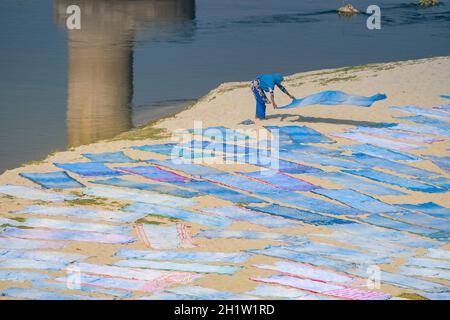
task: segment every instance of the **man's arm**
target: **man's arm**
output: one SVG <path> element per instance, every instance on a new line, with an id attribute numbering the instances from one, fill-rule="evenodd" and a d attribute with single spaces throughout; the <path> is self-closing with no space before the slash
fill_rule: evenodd
<path id="1" fill-rule="evenodd" d="M 276 84 L 280 90 L 290 97 L 290 98 L 294 100 L 295 98 L 294 96 L 290 94 L 284 86 L 280 84 Z"/>

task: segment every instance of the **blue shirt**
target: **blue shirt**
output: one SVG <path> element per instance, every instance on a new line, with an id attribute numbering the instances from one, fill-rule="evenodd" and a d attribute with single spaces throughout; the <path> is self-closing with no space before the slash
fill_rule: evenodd
<path id="1" fill-rule="evenodd" d="M 281 85 L 281 81 L 283 81 L 283 76 L 279 74 L 265 74 L 263 75 L 259 75 L 255 78 L 259 81 L 259 84 L 260 88 L 267 92 L 271 92 L 275 89 L 275 85 Z"/>
<path id="2" fill-rule="evenodd" d="M 261 95 L 263 95 L 267 103 L 267 98 L 265 98 L 264 91 L 269 92 L 272 97 L 274 94 L 274 89 L 276 85 L 282 92 L 283 92 L 289 95 L 287 91 L 283 85 L 281 83 L 284 79 L 282 75 L 280 74 L 267 74 L 263 75 L 257 75 L 256 79 L 258 83 L 258 88 L 261 92 Z"/>

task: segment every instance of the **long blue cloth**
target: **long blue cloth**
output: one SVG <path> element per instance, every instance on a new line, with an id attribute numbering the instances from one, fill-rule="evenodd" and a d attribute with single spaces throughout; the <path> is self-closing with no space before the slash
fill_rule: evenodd
<path id="1" fill-rule="evenodd" d="M 150 204 L 142 203 L 134 203 L 123 208 L 121 210 L 132 212 L 145 213 L 151 215 L 159 215 L 171 218 L 184 220 L 204 226 L 215 228 L 225 228 L 229 226 L 232 222 L 230 219 L 223 217 L 212 216 L 193 211 L 179 209 Z"/>
<path id="2" fill-rule="evenodd" d="M 255 197 L 247 195 L 213 183 L 208 181 L 192 180 L 187 182 L 173 181 L 168 182 L 175 185 L 199 191 L 224 200 L 230 201 L 234 203 L 264 203 L 265 201 Z"/>
<path id="3" fill-rule="evenodd" d="M 405 211 L 398 213 L 385 213 L 385 215 L 395 220 L 399 220 L 407 223 L 416 224 L 426 227 L 440 230 L 450 232 L 450 220 L 436 218 L 429 215 L 414 213 Z"/>
<path id="4" fill-rule="evenodd" d="M 431 161 L 437 165 L 442 169 L 448 173 L 450 173 L 450 157 L 442 157 L 432 156 L 428 156 L 428 157 Z"/>
<path id="5" fill-rule="evenodd" d="M 387 228 L 392 229 L 400 231 L 405 231 L 416 234 L 431 238 L 448 238 L 449 234 L 448 232 L 441 232 L 435 229 L 423 227 L 416 225 L 411 224 L 386 218 L 378 214 L 373 214 L 361 219 L 367 223 Z"/>
<path id="6" fill-rule="evenodd" d="M 292 143 L 280 142 L 279 147 L 282 151 L 298 152 L 310 154 L 331 155 L 336 156 L 338 155 L 343 151 L 335 149 L 331 149 L 315 146 L 304 144 Z"/>
<path id="7" fill-rule="evenodd" d="M 342 156 L 338 158 L 336 157 L 332 157 L 325 155 L 319 155 L 307 154 L 299 152 L 288 152 L 280 151 L 280 158 L 288 160 L 298 161 L 307 163 L 312 164 L 318 164 L 322 166 L 334 166 L 349 169 L 358 169 L 362 167 L 360 163 L 355 162 L 349 159 L 342 160 Z"/>
<path id="8" fill-rule="evenodd" d="M 403 112 L 426 116 L 434 118 L 443 119 L 448 119 L 450 118 L 450 114 L 444 111 L 436 110 L 431 110 L 417 107 L 413 106 L 405 106 L 401 107 L 397 106 L 392 106 L 391 109 L 394 109 L 399 110 Z"/>
<path id="9" fill-rule="evenodd" d="M 202 194 L 199 192 L 194 192 L 171 186 L 167 186 L 162 184 L 154 183 L 151 184 L 147 183 L 128 180 L 120 178 L 108 178 L 110 179 L 99 180 L 95 180 L 89 181 L 92 183 L 106 185 L 136 189 L 142 190 L 153 191 L 160 193 L 189 198 L 199 196 Z"/>
<path id="10" fill-rule="evenodd" d="M 438 175 L 438 173 L 422 169 L 412 166 L 392 161 L 382 158 L 378 157 L 374 157 L 363 153 L 356 153 L 349 156 L 341 156 L 347 159 L 356 161 L 368 166 L 377 167 L 388 169 L 393 172 L 397 172 L 399 173 L 416 177 L 430 177 Z"/>
<path id="11" fill-rule="evenodd" d="M 369 144 L 355 144 L 353 145 L 346 145 L 342 146 L 343 149 L 352 151 L 352 153 L 362 153 L 377 157 L 395 161 L 397 160 L 404 161 L 416 161 L 421 159 L 414 155 L 397 151 L 392 150 L 380 147 Z"/>
<path id="12" fill-rule="evenodd" d="M 71 177 L 64 171 L 56 171 L 58 172 L 34 173 L 19 173 L 19 175 L 32 181 L 40 185 L 45 188 L 55 188 L 59 189 L 74 188 L 81 188 L 85 187 L 84 185 Z"/>
<path id="13" fill-rule="evenodd" d="M 117 151 L 119 152 L 115 152 L 93 153 L 84 153 L 83 156 L 94 162 L 115 163 L 125 163 L 129 162 L 132 163 L 137 162 L 137 161 L 131 158 L 126 155 L 121 151 Z"/>
<path id="14" fill-rule="evenodd" d="M 305 126 L 264 126 L 265 128 L 273 133 L 278 131 L 280 138 L 287 138 L 291 140 L 296 143 L 329 143 L 333 141 L 319 132 L 315 130 Z"/>
<path id="15" fill-rule="evenodd" d="M 262 172 L 261 171 L 251 172 L 240 172 L 239 174 L 246 176 L 270 185 L 284 190 L 299 191 L 309 191 L 313 189 L 317 188 L 317 186 L 308 182 L 289 176 L 285 174 L 270 170 Z"/>
<path id="16" fill-rule="evenodd" d="M 269 168 L 285 173 L 297 174 L 321 172 L 321 169 L 293 162 L 280 159 L 277 157 L 265 157 L 260 155 L 258 156 L 252 156 L 247 155 L 234 158 L 226 158 L 226 160 L 232 159 L 236 162 L 246 163 L 258 166 L 265 168 Z"/>
<path id="17" fill-rule="evenodd" d="M 364 169 L 362 170 L 342 170 L 346 172 L 364 177 L 380 182 L 399 186 L 410 190 L 431 193 L 442 192 L 446 190 L 434 186 L 410 179 L 402 178 L 402 177 L 375 170 L 369 169 Z"/>
<path id="18" fill-rule="evenodd" d="M 360 193 L 354 190 L 348 189 L 316 189 L 311 192 L 322 195 L 326 197 L 337 201 L 364 212 L 377 213 L 392 212 L 396 212 L 399 210 L 394 206 L 387 204 L 369 196 Z"/>
<path id="19" fill-rule="evenodd" d="M 159 166 L 179 171 L 183 172 L 191 176 L 196 177 L 203 177 L 209 175 L 220 174 L 224 172 L 207 166 L 196 164 L 190 164 L 176 163 L 170 159 L 166 160 L 147 160 L 146 162 Z"/>
<path id="20" fill-rule="evenodd" d="M 325 172 L 315 173 L 314 176 L 326 181 L 331 181 L 344 187 L 353 189 L 358 190 L 365 193 L 376 195 L 402 195 L 407 194 L 401 191 L 375 183 L 358 178 L 352 175 L 347 174 L 340 172 Z"/>
<path id="21" fill-rule="evenodd" d="M 269 246 L 263 249 L 251 249 L 245 250 L 245 252 L 279 258 L 313 265 L 322 267 L 331 268 L 340 271 L 346 271 L 347 269 L 351 269 L 352 265 L 351 263 L 336 260 L 314 254 L 297 252 L 283 247 Z"/>
<path id="22" fill-rule="evenodd" d="M 449 219 L 450 217 L 450 209 L 439 205 L 433 202 L 426 202 L 428 203 L 414 204 L 400 204 L 401 207 L 412 210 L 428 214 L 429 215 L 440 218 Z"/>
<path id="23" fill-rule="evenodd" d="M 441 95 L 440 97 L 442 98 L 449 99 L 450 99 L 450 95 Z"/>
<path id="24" fill-rule="evenodd" d="M 396 118 L 413 122 L 417 124 L 427 125 L 433 127 L 444 130 L 447 130 L 447 135 L 444 136 L 448 136 L 448 130 L 450 130 L 450 124 L 447 122 L 442 120 L 421 115 L 416 115 L 414 116 L 399 116 L 394 118 Z"/>
<path id="25" fill-rule="evenodd" d="M 54 165 L 62 169 L 73 172 L 81 176 L 87 177 L 104 176 L 114 176 L 125 175 L 125 173 L 119 171 L 113 170 L 107 167 L 101 162 L 79 162 L 77 163 L 54 163 Z"/>
<path id="26" fill-rule="evenodd" d="M 272 204 L 267 206 L 262 207 L 250 206 L 246 206 L 246 208 L 257 211 L 289 219 L 301 221 L 301 222 L 318 226 L 320 225 L 343 224 L 350 223 L 350 221 L 345 220 L 331 217 L 307 211 L 289 207 L 281 206 L 276 204 Z"/>
<path id="27" fill-rule="evenodd" d="M 316 104 L 327 105 L 354 105 L 359 106 L 370 107 L 373 103 L 377 101 L 386 99 L 388 97 L 384 94 L 376 94 L 370 97 L 348 94 L 344 92 L 340 91 L 328 90 L 330 91 L 324 91 L 304 97 L 304 98 L 294 100 L 289 104 L 278 108 L 291 108 L 303 106 Z"/>

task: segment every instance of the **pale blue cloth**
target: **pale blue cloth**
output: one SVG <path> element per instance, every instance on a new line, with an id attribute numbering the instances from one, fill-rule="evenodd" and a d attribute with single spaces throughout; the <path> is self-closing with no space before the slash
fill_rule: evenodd
<path id="1" fill-rule="evenodd" d="M 369 107 L 376 101 L 383 100 L 388 97 L 384 94 L 379 93 L 369 97 L 363 96 L 352 95 L 341 91 L 334 91 L 324 91 L 298 99 L 293 100 L 290 104 L 278 108 L 291 108 L 303 106 L 316 104 L 327 105 L 355 105 L 360 106 Z"/>

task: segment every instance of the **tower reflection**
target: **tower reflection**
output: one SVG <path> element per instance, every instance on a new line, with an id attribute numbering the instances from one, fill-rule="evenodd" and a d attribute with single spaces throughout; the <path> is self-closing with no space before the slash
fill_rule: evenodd
<path id="1" fill-rule="evenodd" d="M 54 0 L 55 19 L 60 27 L 65 27 L 67 17 L 66 10 L 69 5 L 78 5 L 81 10 L 81 30 L 68 30 L 68 87 L 67 110 L 67 142 L 70 147 L 110 138 L 132 128 L 132 117 L 131 104 L 133 93 L 133 49 L 136 32 L 141 30 L 152 35 L 165 34 L 169 31 L 169 36 L 174 36 L 174 30 L 183 36 L 190 36 L 183 26 L 174 27 L 181 22 L 195 19 L 195 0 Z"/>

